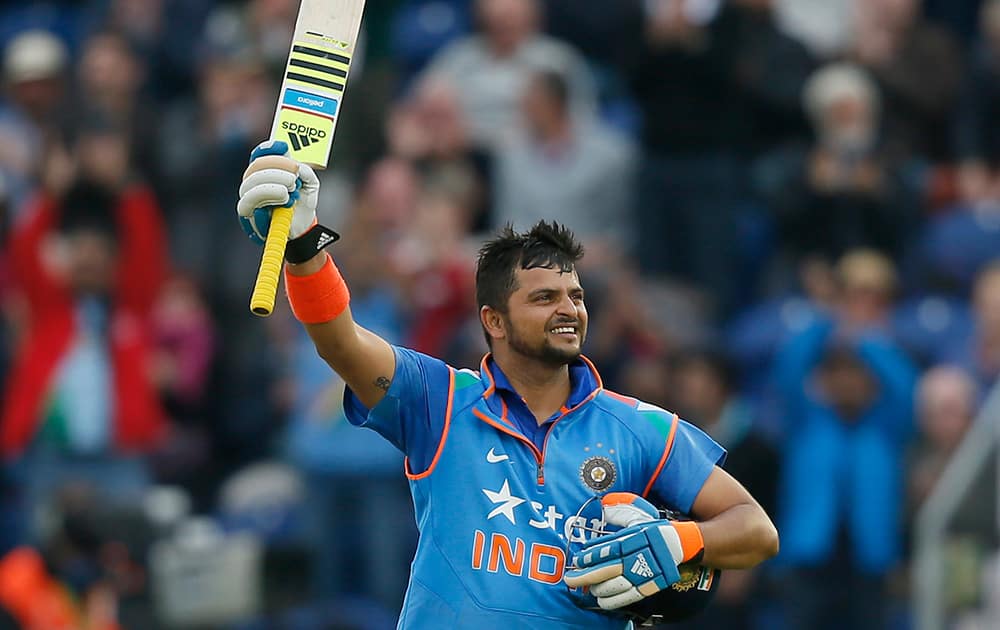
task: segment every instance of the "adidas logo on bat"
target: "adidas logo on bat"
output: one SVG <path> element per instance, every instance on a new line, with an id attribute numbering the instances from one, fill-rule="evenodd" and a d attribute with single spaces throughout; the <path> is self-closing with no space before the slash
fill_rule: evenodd
<path id="1" fill-rule="evenodd" d="M 294 151 L 298 151 L 311 145 L 313 141 L 306 135 L 290 133 L 288 135 L 290 143 Z"/>
<path id="2" fill-rule="evenodd" d="M 309 146 L 318 141 L 326 138 L 327 133 L 320 129 L 295 123 L 283 122 L 281 127 L 287 131 L 288 138 L 293 150 L 298 151 Z"/>

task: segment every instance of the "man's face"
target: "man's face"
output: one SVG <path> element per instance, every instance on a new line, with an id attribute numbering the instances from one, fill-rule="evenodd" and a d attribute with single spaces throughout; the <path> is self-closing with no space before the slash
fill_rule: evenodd
<path id="1" fill-rule="evenodd" d="M 566 365 L 580 356 L 585 338 L 588 316 L 583 300 L 584 294 L 575 270 L 567 273 L 557 269 L 535 268 L 516 270 L 517 287 L 508 300 L 508 313 L 504 317 L 507 343 L 513 351 L 527 358 L 535 359 L 554 365 Z"/>
<path id="2" fill-rule="evenodd" d="M 873 403 L 877 395 L 878 386 L 868 371 L 858 359 L 846 356 L 839 356 L 834 360 L 828 362 L 820 369 L 820 382 L 829 403 L 844 421 L 852 422 L 860 419 Z"/>
<path id="3" fill-rule="evenodd" d="M 726 388 L 707 362 L 697 359 L 686 361 L 678 370 L 676 376 L 676 389 L 675 393 L 677 412 L 683 411 L 683 418 L 702 426 L 715 420 L 715 416 L 725 405 L 727 398 Z"/>
<path id="4" fill-rule="evenodd" d="M 478 7 L 479 16 L 484 34 L 494 49 L 508 55 L 512 52 L 537 29 L 537 8 L 535 0 L 480 0 Z"/>
<path id="5" fill-rule="evenodd" d="M 99 231 L 82 229 L 67 237 L 66 241 L 68 257 L 68 281 L 73 290 L 79 294 L 104 294 L 110 292 L 114 284 L 116 257 L 114 240 L 108 235 Z"/>

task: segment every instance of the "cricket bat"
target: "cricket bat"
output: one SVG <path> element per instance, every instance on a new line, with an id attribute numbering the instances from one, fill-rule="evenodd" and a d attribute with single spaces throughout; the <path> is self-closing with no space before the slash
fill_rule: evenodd
<path id="1" fill-rule="evenodd" d="M 318 169 L 325 169 L 328 163 L 336 126 L 358 37 L 365 0 L 301 0 L 294 33 L 278 99 L 270 139 L 286 141 L 291 157 Z M 251 312 L 260 316 L 269 316 L 273 310 L 287 240 L 294 208 L 276 208 L 273 213 L 250 303 Z"/>

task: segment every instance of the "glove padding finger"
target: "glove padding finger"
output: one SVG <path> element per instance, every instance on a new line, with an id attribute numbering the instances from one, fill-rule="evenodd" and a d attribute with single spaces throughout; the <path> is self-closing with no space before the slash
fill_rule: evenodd
<path id="1" fill-rule="evenodd" d="M 564 576 L 564 582 L 571 588 L 589 587 L 623 575 L 621 559 L 617 558 L 595 566 L 583 568 L 573 568 L 567 571 Z"/>
<path id="2" fill-rule="evenodd" d="M 281 184 L 274 183 L 272 184 L 259 184 L 240 197 L 237 206 L 237 212 L 241 217 L 250 218 L 256 210 L 278 206 L 285 206 L 291 199 L 290 193 L 286 187 Z"/>
<path id="3" fill-rule="evenodd" d="M 288 146 L 285 142 L 268 140 L 258 145 L 251 154 L 250 164 L 246 170 L 241 184 L 237 210 L 242 228 L 255 243 L 263 244 L 270 228 L 271 214 L 276 207 L 294 208 L 288 236 L 291 241 L 305 235 L 317 222 L 316 210 L 319 196 L 320 182 L 312 168 L 296 161 L 288 156 Z"/>
<path id="4" fill-rule="evenodd" d="M 612 609 L 628 605 L 663 590 L 680 578 L 678 563 L 681 556 L 680 541 L 671 524 L 666 521 L 652 521 L 627 528 L 608 536 L 600 538 L 573 556 L 571 568 L 563 579 L 570 588 L 588 586 L 596 597 L 601 608 Z"/>
<path id="5" fill-rule="evenodd" d="M 666 584 L 660 585 L 661 577 L 656 580 L 652 581 L 640 586 L 634 586 L 624 592 L 608 597 L 597 597 L 598 606 L 605 610 L 613 610 L 633 604 L 662 590 L 668 586 Z"/>
<path id="6" fill-rule="evenodd" d="M 307 190 L 318 189 L 319 185 L 319 180 L 314 170 L 307 164 L 300 162 L 298 172 L 298 177 L 301 181 L 301 186 L 304 191 Z"/>
<path id="7" fill-rule="evenodd" d="M 288 192 L 292 192 L 298 187 L 299 183 L 297 174 L 292 172 L 280 169 L 269 168 L 260 170 L 246 176 L 241 183 L 239 190 L 240 197 L 244 196 L 255 187 L 264 185 L 264 186 L 276 184 L 284 187 Z"/>
<path id="8" fill-rule="evenodd" d="M 618 576 L 597 584 L 590 587 L 590 591 L 595 597 L 602 598 L 611 597 L 627 591 L 635 587 L 628 579 L 620 575 Z"/>
<path id="9" fill-rule="evenodd" d="M 615 492 L 602 496 L 602 513 L 606 524 L 623 528 L 651 521 L 660 519 L 659 511 L 652 503 L 638 495 L 628 492 Z"/>

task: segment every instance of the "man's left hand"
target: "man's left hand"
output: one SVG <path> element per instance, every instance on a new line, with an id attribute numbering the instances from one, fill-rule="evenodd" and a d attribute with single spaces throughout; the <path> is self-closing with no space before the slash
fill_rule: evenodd
<path id="1" fill-rule="evenodd" d="M 602 609 L 612 610 L 627 606 L 661 591 L 680 579 L 678 565 L 694 558 L 702 553 L 703 543 L 694 523 L 679 523 L 659 518 L 659 511 L 646 500 L 632 493 L 612 493 L 602 498 L 605 524 L 624 528 L 609 535 L 598 538 L 574 555 L 564 581 L 571 589 L 586 587 Z M 695 528 L 694 532 L 679 532 L 677 527 Z"/>

